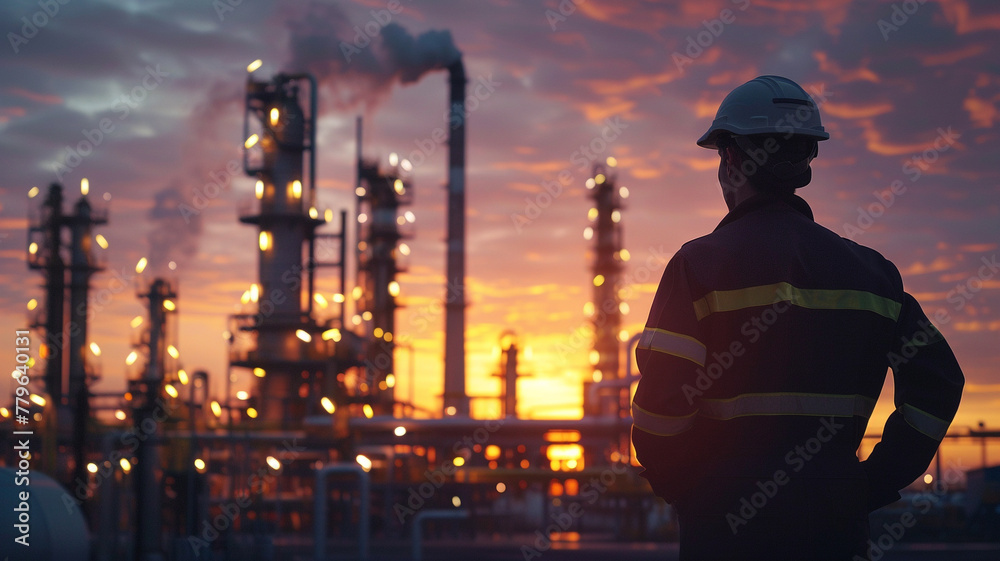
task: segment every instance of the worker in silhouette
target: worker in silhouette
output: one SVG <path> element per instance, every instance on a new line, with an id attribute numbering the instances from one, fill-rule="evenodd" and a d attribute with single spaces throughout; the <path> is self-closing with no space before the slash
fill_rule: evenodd
<path id="1" fill-rule="evenodd" d="M 680 560 L 868 559 L 869 539 L 868 512 L 898 500 L 898 491 L 919 477 L 931 461 L 957 409 L 965 379 L 950 348 L 903 286 L 897 268 L 875 251 L 844 238 L 814 222 L 809 205 L 794 192 L 809 183 L 818 141 L 829 139 L 814 101 L 796 82 L 777 76 L 760 76 L 736 88 L 723 101 L 709 130 L 697 142 L 720 153 L 719 179 L 729 212 L 713 232 L 682 245 L 666 267 L 635 355 L 641 375 L 632 405 L 634 448 L 653 491 L 675 507 L 680 527 Z M 896 408 L 884 426 L 882 439 L 863 463 L 856 455 L 889 367 L 893 370 Z"/>

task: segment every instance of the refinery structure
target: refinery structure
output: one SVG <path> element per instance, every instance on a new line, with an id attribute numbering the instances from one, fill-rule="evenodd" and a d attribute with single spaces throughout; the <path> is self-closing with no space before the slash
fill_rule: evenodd
<path id="1" fill-rule="evenodd" d="M 106 244 L 98 229 L 113 218 L 90 200 L 86 184 L 67 214 L 63 186 L 53 185 L 40 194 L 29 222 L 27 264 L 41 276 L 45 297 L 32 309 L 31 327 L 41 345 L 30 378 L 30 406 L 40 439 L 33 465 L 63 486 L 75 527 L 96 560 L 231 559 L 376 559 L 417 556 L 423 535 L 456 540 L 497 539 L 539 550 L 535 530 L 579 537 L 591 533 L 613 539 L 669 539 L 676 530 L 668 507 L 654 497 L 631 460 L 629 392 L 638 375 L 631 359 L 636 334 L 624 331 L 622 317 L 627 311 L 625 280 L 629 255 L 622 238 L 628 189 L 619 182 L 614 157 L 595 162 L 585 190 L 593 204 L 581 223 L 591 245 L 588 314 L 593 340 L 586 350 L 593 371 L 581 387 L 584 416 L 580 419 L 540 420 L 518 417 L 519 345 L 515 331 L 504 333 L 496 376 L 501 379 L 501 417 L 494 419 L 471 418 L 466 382 L 466 74 L 461 57 L 438 67 L 447 72 L 449 118 L 445 279 L 441 295 L 445 313 L 444 380 L 440 410 L 418 415 L 414 404 L 394 391 L 399 374 L 396 314 L 412 214 L 407 211 L 417 189 L 405 161 L 393 156 L 387 166 L 363 157 L 359 119 L 353 209 L 317 208 L 317 84 L 308 74 L 280 74 L 260 80 L 251 72 L 246 85 L 242 167 L 255 184 L 253 200 L 237 209 L 238 220 L 254 233 L 258 267 L 241 312 L 228 317 L 229 373 L 185 372 L 178 360 L 177 316 L 184 313 L 183 286 L 158 276 L 131 287 L 148 312 L 132 321 L 140 333 L 128 358 L 128 388 L 97 395 L 89 387 L 97 374 L 87 360 L 100 351 L 87 344 L 90 278 L 103 272 L 90 246 Z M 227 385 L 237 370 L 255 381 L 253 390 L 234 399 L 209 395 L 210 377 L 225 376 Z M 318 277 L 336 281 L 338 289 L 330 303 L 315 290 Z M 16 429 L 11 407 L 2 408 L 5 439 Z"/>

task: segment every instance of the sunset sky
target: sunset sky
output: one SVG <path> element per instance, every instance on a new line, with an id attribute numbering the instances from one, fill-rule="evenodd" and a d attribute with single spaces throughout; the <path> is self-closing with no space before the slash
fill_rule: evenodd
<path id="1" fill-rule="evenodd" d="M 263 59 L 258 80 L 283 70 L 315 72 L 321 83 L 317 188 L 320 207 L 353 208 L 354 118 L 365 116 L 365 154 L 387 163 L 389 153 L 411 154 L 446 123 L 446 74 L 438 69 L 404 85 L 386 56 L 378 31 L 388 22 L 428 41 L 451 38 L 464 55 L 471 95 L 482 84 L 468 123 L 468 391 L 477 396 L 498 395 L 496 346 L 503 330 L 514 330 L 527 351 L 521 358 L 520 413 L 532 417 L 579 416 L 590 341 L 580 344 L 591 287 L 586 188 L 590 170 L 578 151 L 613 125 L 618 132 L 599 158 L 617 157 L 619 182 L 630 190 L 623 220 L 629 262 L 628 332 L 640 331 L 664 264 L 681 244 L 712 230 L 727 212 L 716 179 L 718 155 L 695 145 L 729 90 L 762 73 L 789 76 L 815 95 L 831 140 L 821 143 L 811 185 L 801 191 L 821 225 L 878 250 L 897 265 L 907 286 L 947 337 L 967 375 L 966 393 L 955 426 L 1000 425 L 1000 268 L 1000 134 L 1000 7 L 986 0 L 896 1 L 689 0 L 670 2 L 605 0 L 565 1 L 320 2 L 247 0 L 53 2 L 48 15 L 37 0 L 11 0 L 0 3 L 0 28 L 7 39 L 0 52 L 0 312 L 8 329 L 26 325 L 28 299 L 42 297 L 41 276 L 25 266 L 27 215 L 44 197 L 28 200 L 30 187 L 46 188 L 61 173 L 69 204 L 78 199 L 80 178 L 90 179 L 90 201 L 109 210 L 109 224 L 98 229 L 111 244 L 97 253 L 108 269 L 92 278 L 93 290 L 106 296 L 91 326 L 91 339 L 101 346 L 99 391 L 122 391 L 133 332 L 128 320 L 144 312 L 134 288 L 116 292 L 115 274 L 130 277 L 140 256 L 152 259 L 143 281 L 160 272 L 179 283 L 179 344 L 186 369 L 207 368 L 219 393 L 227 364 L 223 334 L 227 315 L 240 310 L 239 297 L 256 278 L 256 230 L 237 222 L 237 206 L 253 197 L 253 181 L 241 172 L 189 222 L 166 206 L 194 200 L 242 151 L 243 90 L 249 61 Z M 429 156 L 413 170 L 416 227 L 402 287 L 397 337 L 414 343 L 418 404 L 438 410 L 442 383 L 446 149 L 432 144 Z M 408 351 L 398 350 L 399 394 L 410 392 Z M 95 144 L 92 153 L 70 166 L 66 151 L 85 141 Z M 877 432 L 892 406 L 887 389 L 870 430 Z M 551 198 L 544 189 L 566 169 L 572 179 Z M 475 400 L 475 415 L 497 415 L 496 400 Z M 13 334 L 0 348 L 0 360 L 13 365 Z M 329 273 L 318 284 L 328 297 L 339 288 Z M 165 236 L 175 242 L 168 250 L 150 243 Z M 233 389 L 248 388 L 253 381 L 243 376 Z M 95 133 L 104 118 L 114 130 Z"/>

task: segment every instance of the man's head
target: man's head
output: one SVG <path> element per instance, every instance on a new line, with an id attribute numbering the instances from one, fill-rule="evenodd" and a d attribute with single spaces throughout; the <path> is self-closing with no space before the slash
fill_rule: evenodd
<path id="1" fill-rule="evenodd" d="M 796 83 L 786 78 L 775 76 L 761 76 L 736 88 L 724 99 L 710 128 L 698 141 L 699 146 L 718 150 L 720 154 L 719 178 L 728 207 L 732 208 L 740 201 L 758 192 L 792 193 L 798 188 L 807 185 L 811 179 L 810 163 L 817 154 L 817 142 L 830 137 L 821 124 L 818 108 L 810 96 Z"/>

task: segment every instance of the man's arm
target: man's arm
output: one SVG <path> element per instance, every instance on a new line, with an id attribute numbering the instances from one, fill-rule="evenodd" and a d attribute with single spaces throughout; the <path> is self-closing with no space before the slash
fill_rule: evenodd
<path id="1" fill-rule="evenodd" d="M 637 459 L 645 469 L 642 475 L 648 479 L 655 493 L 670 503 L 675 502 L 694 474 L 693 453 L 697 445 L 694 428 L 697 408 L 693 391 L 685 394 L 684 387 L 693 388 L 696 369 L 704 365 L 707 349 L 701 340 L 684 260 L 676 255 L 668 264 L 656 293 L 650 315 L 636 350 L 637 364 L 641 375 L 632 404 L 632 440 Z"/>
<path id="2" fill-rule="evenodd" d="M 869 509 L 874 510 L 900 498 L 898 491 L 919 477 L 931 462 L 958 408 L 965 379 L 953 353 L 946 341 L 927 318 L 914 298 L 905 293 L 889 360 L 893 373 L 895 388 L 894 400 L 896 408 L 887 421 L 882 438 L 863 465 L 868 476 L 870 486 Z"/>

